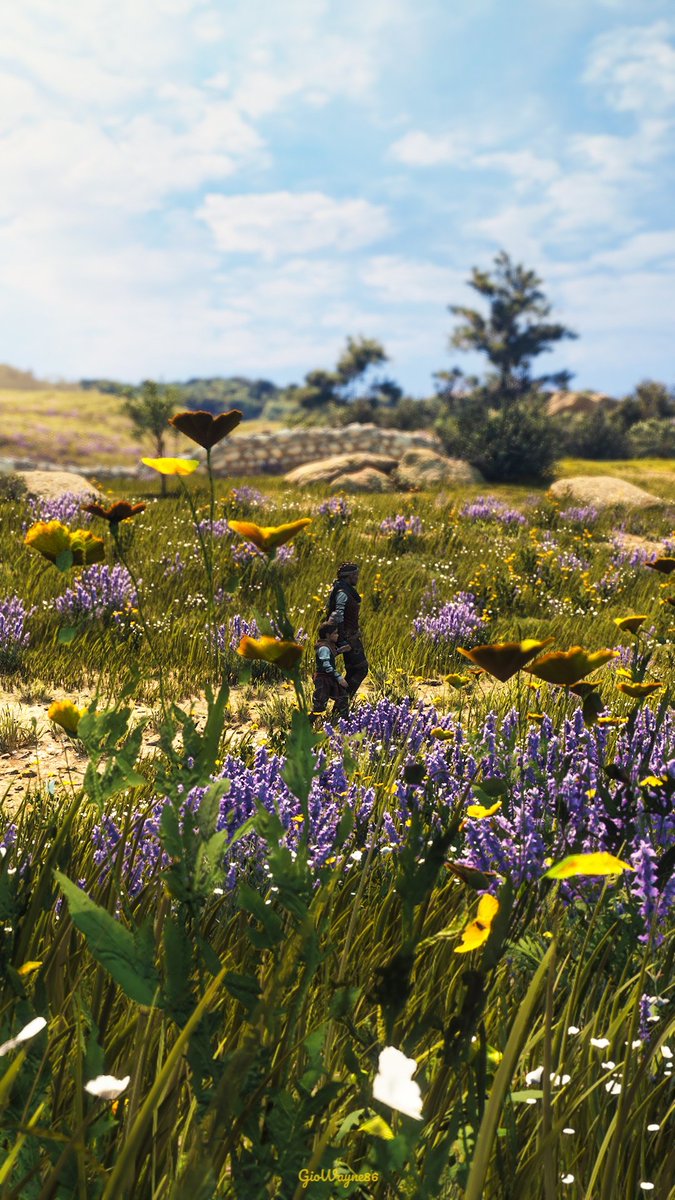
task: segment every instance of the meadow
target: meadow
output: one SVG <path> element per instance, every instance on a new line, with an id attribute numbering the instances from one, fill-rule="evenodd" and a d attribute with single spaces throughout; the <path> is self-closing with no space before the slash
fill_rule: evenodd
<path id="1" fill-rule="evenodd" d="M 316 1197 L 532 1200 L 672 1198 L 675 1160 L 673 1132 L 675 735 L 673 729 L 675 506 L 628 513 L 562 505 L 529 488 L 473 488 L 436 494 L 336 497 L 292 490 L 279 479 L 208 481 L 202 467 L 160 499 L 157 484 L 120 479 L 109 496 L 147 507 L 112 527 L 71 499 L 0 506 L 0 666 L 6 709 L 0 728 L 9 755 L 21 737 L 15 706 L 36 698 L 52 709 L 64 749 L 56 772 L 45 761 L 20 800 L 0 809 L 0 1194 L 13 1200 Z M 360 561 L 363 625 L 371 672 L 346 721 L 310 721 L 313 644 L 337 562 Z M 36 523 L 56 520 L 104 539 L 101 560 L 78 566 L 76 542 L 51 561 L 24 540 Z M 267 552 L 234 532 L 229 520 L 275 527 L 307 517 L 312 523 Z M 643 465 L 675 501 L 670 463 Z M 593 473 L 599 465 L 573 463 L 567 473 Z M 305 649 L 277 654 L 279 641 Z"/>

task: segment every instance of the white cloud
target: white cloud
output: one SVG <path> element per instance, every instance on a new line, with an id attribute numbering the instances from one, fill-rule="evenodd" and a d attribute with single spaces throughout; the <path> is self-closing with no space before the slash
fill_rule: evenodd
<path id="1" fill-rule="evenodd" d="M 361 280 L 383 301 L 404 306 L 410 304 L 428 304 L 441 306 L 449 304 L 454 290 L 465 282 L 466 271 L 459 272 L 455 269 L 443 268 L 433 263 L 407 259 L 402 256 L 385 255 L 369 258 L 360 271 Z"/>
<path id="2" fill-rule="evenodd" d="M 439 135 L 431 135 L 421 130 L 412 130 L 393 143 L 389 150 L 390 156 L 405 165 L 423 167 L 454 164 L 463 165 L 466 159 L 467 148 L 466 135 L 456 132 Z"/>
<path id="3" fill-rule="evenodd" d="M 648 26 L 624 26 L 610 30 L 596 39 L 583 77 L 584 81 L 601 88 L 609 103 L 618 110 L 640 113 L 662 113 L 675 106 L 675 49 L 672 25 L 666 21 L 658 21 Z"/>
<path id="4" fill-rule="evenodd" d="M 258 254 L 264 259 L 269 260 L 293 254 L 302 254 L 329 247 L 342 251 L 349 251 L 378 240 L 390 231 L 390 222 L 385 208 L 361 199 L 338 200 L 320 192 L 293 193 L 288 190 L 273 193 L 226 195 L 207 194 L 196 215 L 209 226 L 219 249 L 224 252 Z"/>

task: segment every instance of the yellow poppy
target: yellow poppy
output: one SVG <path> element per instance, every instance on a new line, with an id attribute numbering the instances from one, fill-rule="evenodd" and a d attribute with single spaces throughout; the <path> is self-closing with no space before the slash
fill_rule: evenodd
<path id="1" fill-rule="evenodd" d="M 290 672 L 297 666 L 305 649 L 300 645 L 290 641 L 286 641 L 267 636 L 256 638 L 244 635 L 237 648 L 237 653 L 242 657 L 248 660 L 261 660 Z"/>
<path id="2" fill-rule="evenodd" d="M 605 649 L 590 653 L 578 645 L 567 651 L 551 652 L 524 669 L 529 673 L 547 682 L 561 686 L 567 686 L 579 683 L 584 676 L 599 668 L 613 658 L 618 657 L 618 651 Z"/>
<path id="3" fill-rule="evenodd" d="M 632 698 L 645 698 L 662 688 L 663 684 L 659 682 L 618 682 L 617 689 L 626 695 Z"/>
<path id="4" fill-rule="evenodd" d="M 17 969 L 18 976 L 24 977 L 39 969 L 42 965 L 42 960 L 32 960 L 26 962 Z"/>
<path id="5" fill-rule="evenodd" d="M 499 910 L 499 899 L 489 894 L 480 897 L 476 918 L 467 924 L 462 933 L 462 943 L 454 948 L 454 953 L 466 953 L 478 948 L 486 942 L 490 934 L 493 922 Z"/>
<path id="6" fill-rule="evenodd" d="M 467 686 L 471 681 L 469 676 L 458 673 L 450 673 L 443 677 L 444 681 L 456 690 L 460 690 Z"/>
<path id="7" fill-rule="evenodd" d="M 618 727 L 627 723 L 628 718 L 608 715 L 610 716 L 598 717 L 597 720 L 597 724 L 609 727 Z"/>
<path id="8" fill-rule="evenodd" d="M 240 424 L 243 416 L 241 411 L 234 409 L 215 416 L 208 411 L 198 410 L 181 412 L 168 419 L 169 423 L 203 448 L 208 450 L 225 438 L 235 428 Z"/>
<path id="9" fill-rule="evenodd" d="M 537 724 L 541 725 L 544 719 L 546 714 L 542 713 L 532 712 L 527 712 L 526 717 L 531 721 Z"/>
<path id="10" fill-rule="evenodd" d="M 199 460 L 186 459 L 170 457 L 162 457 L 160 458 L 142 458 L 141 462 L 145 465 L 155 470 L 162 475 L 169 476 L 187 476 L 193 473 L 199 465 Z"/>
<path id="11" fill-rule="evenodd" d="M 72 553 L 72 565 L 92 564 L 103 560 L 105 553 L 105 545 L 102 539 L 85 530 L 71 530 L 60 521 L 55 520 L 48 522 L 38 522 L 27 531 L 24 541 L 25 545 L 38 552 L 52 563 L 56 563 L 65 554 Z"/>
<path id="12" fill-rule="evenodd" d="M 467 807 L 466 811 L 466 815 L 473 819 L 483 819 L 488 818 L 495 814 L 501 807 L 502 802 L 499 800 L 489 807 L 485 807 L 480 804 L 472 804 Z"/>
<path id="13" fill-rule="evenodd" d="M 262 551 L 268 552 L 290 541 L 294 536 L 311 523 L 312 518 L 303 518 L 296 521 L 278 526 L 262 527 L 252 522 L 232 520 L 228 522 L 230 528 L 242 538 L 247 541 L 252 543 Z"/>
<path id="14" fill-rule="evenodd" d="M 91 503 L 83 506 L 84 511 L 104 519 L 112 526 L 116 526 L 122 521 L 127 520 L 146 510 L 146 503 L 132 504 L 124 499 L 114 503 L 107 508 L 97 503 Z"/>
<path id="15" fill-rule="evenodd" d="M 614 622 L 620 630 L 635 634 L 646 619 L 647 621 L 647 615 L 641 615 L 636 614 L 618 618 L 614 618 Z"/>
<path id="16" fill-rule="evenodd" d="M 51 705 L 48 711 L 48 718 L 54 723 L 62 727 L 69 736 L 73 737 L 77 736 L 77 732 L 80 720 L 85 711 L 78 708 L 70 701 L 54 701 Z"/>
<path id="17" fill-rule="evenodd" d="M 626 870 L 635 871 L 631 865 L 607 852 L 592 852 L 569 856 L 554 865 L 544 874 L 544 878 L 559 879 L 563 880 L 576 876 L 594 876 L 617 875 Z"/>
<path id="18" fill-rule="evenodd" d="M 552 643 L 555 639 L 551 637 L 543 640 L 527 639 L 519 643 L 510 642 L 481 645 L 470 650 L 458 647 L 459 653 L 487 672 L 503 682 L 507 681 L 544 647 Z"/>
<path id="19" fill-rule="evenodd" d="M 442 741 L 446 741 L 454 739 L 455 735 L 454 731 L 445 729 L 437 725 L 430 730 L 430 735 L 436 739 Z"/>

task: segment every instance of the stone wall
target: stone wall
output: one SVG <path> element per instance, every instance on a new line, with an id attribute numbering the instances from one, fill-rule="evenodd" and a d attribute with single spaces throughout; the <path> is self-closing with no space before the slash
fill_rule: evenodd
<path id="1" fill-rule="evenodd" d="M 282 429 L 267 433 L 249 435 L 238 434 L 214 448 L 212 457 L 215 474 L 231 475 L 283 474 L 300 465 L 336 455 L 356 452 L 381 454 L 400 459 L 407 449 L 421 447 L 441 451 L 440 441 L 432 434 L 418 431 L 410 432 L 380 428 L 370 424 L 353 424 L 339 429 L 313 428 Z"/>

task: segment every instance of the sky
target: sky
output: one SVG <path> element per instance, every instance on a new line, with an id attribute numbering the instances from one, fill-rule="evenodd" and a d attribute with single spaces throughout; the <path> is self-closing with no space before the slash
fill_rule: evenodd
<path id="1" fill-rule="evenodd" d="M 487 269 L 500 248 L 540 275 L 555 318 L 580 334 L 537 361 L 543 371 L 571 369 L 575 386 L 623 396 L 645 377 L 675 384 L 675 139 L 675 9 L 669 0 L 292 0 L 18 0 L 0 7 L 0 360 L 49 378 L 111 377 L 131 381 L 242 374 L 289 384 L 316 367 L 332 368 L 349 334 L 379 339 L 390 357 L 386 372 L 414 396 L 432 394 L 434 370 L 481 370 L 480 358 L 450 349 L 451 304 L 481 306 L 467 282 L 474 264 Z"/>

